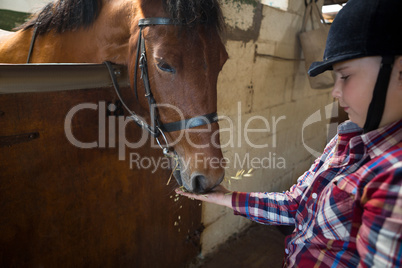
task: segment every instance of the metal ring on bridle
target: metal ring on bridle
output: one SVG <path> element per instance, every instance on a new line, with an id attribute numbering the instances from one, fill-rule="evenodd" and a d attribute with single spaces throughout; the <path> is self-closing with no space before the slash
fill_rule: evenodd
<path id="1" fill-rule="evenodd" d="M 162 145 L 160 141 L 159 142 L 159 137 L 155 137 L 156 140 L 161 149 L 164 150 L 166 149 L 169 150 L 168 148 L 169 148 L 168 142 L 166 137 L 163 131 L 157 126 L 156 125 L 157 130 L 161 135 L 163 138 L 165 143 L 165 147 L 163 146 Z"/>

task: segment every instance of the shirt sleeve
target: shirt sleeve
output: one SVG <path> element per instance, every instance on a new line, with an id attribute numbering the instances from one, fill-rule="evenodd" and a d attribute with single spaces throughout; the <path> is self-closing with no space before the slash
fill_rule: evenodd
<path id="1" fill-rule="evenodd" d="M 312 177 L 317 167 L 317 160 L 307 172 L 306 172 L 298 179 L 298 183 L 292 186 L 289 191 L 282 193 L 274 192 L 270 193 L 266 192 L 253 192 L 249 193 L 243 192 L 233 192 L 232 197 L 232 206 L 235 215 L 240 215 L 249 218 L 249 219 L 263 224 L 282 225 L 292 225 L 296 223 L 294 219 L 299 203 L 300 199 L 304 190 L 310 183 L 310 177 Z"/>
<path id="2" fill-rule="evenodd" d="M 295 224 L 295 220 L 294 220 L 300 201 L 305 190 L 308 186 L 312 184 L 316 172 L 322 167 L 324 163 L 330 161 L 337 144 L 338 138 L 337 134 L 327 145 L 322 155 L 318 158 L 315 161 L 308 171 L 298 178 L 297 183 L 290 188 L 290 190 L 282 193 L 275 192 L 271 193 L 265 192 L 254 192 L 250 193 L 240 192 L 233 192 L 232 197 L 232 206 L 235 215 L 240 215 L 249 218 L 249 219 L 263 224 L 282 225 L 291 225 Z"/>
<path id="3" fill-rule="evenodd" d="M 357 247 L 361 261 L 359 267 L 400 267 L 402 260 L 402 163 L 398 162 L 400 167 L 391 171 L 382 173 L 374 178 L 366 187 L 362 197 L 363 210 L 362 223 L 357 236 Z"/>

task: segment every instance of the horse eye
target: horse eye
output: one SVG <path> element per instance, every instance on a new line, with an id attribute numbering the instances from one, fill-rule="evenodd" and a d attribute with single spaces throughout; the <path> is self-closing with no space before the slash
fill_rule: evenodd
<path id="1" fill-rule="evenodd" d="M 161 61 L 157 63 L 158 68 L 161 70 L 165 72 L 169 72 L 174 74 L 176 71 L 173 67 L 166 63 L 166 62 Z"/>

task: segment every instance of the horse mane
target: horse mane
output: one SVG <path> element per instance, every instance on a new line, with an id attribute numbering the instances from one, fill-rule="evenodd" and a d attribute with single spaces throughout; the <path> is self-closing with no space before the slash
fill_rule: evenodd
<path id="1" fill-rule="evenodd" d="M 32 16 L 28 21 L 16 29 L 26 30 L 30 28 L 37 27 L 37 33 L 42 34 L 54 30 L 59 33 L 77 29 L 81 27 L 88 27 L 95 21 L 99 14 L 102 7 L 102 0 L 58 0 L 47 5 L 40 11 Z M 187 25 L 191 25 L 206 24 L 210 26 L 216 27 L 219 31 L 223 30 L 224 21 L 221 9 L 218 0 L 162 0 L 162 4 L 165 11 L 171 18 Z"/>
<path id="2" fill-rule="evenodd" d="M 33 27 L 37 27 L 37 33 L 42 34 L 54 30 L 59 33 L 71 30 L 74 30 L 80 27 L 86 27 L 92 24 L 98 16 L 102 6 L 102 2 L 99 0 L 58 0 L 47 5 L 40 11 L 32 16 L 29 21 L 17 28 L 25 30 Z"/>

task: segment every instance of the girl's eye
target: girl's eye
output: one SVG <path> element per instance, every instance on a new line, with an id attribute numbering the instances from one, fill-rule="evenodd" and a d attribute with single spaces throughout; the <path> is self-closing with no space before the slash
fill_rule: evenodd
<path id="1" fill-rule="evenodd" d="M 349 77 L 349 75 L 345 75 L 347 76 L 341 76 L 340 78 L 343 80 L 347 80 Z"/>
<path id="2" fill-rule="evenodd" d="M 157 63 L 157 67 L 161 70 L 165 72 L 173 73 L 173 74 L 177 71 L 174 68 L 165 62 L 164 61 L 160 61 Z"/>

